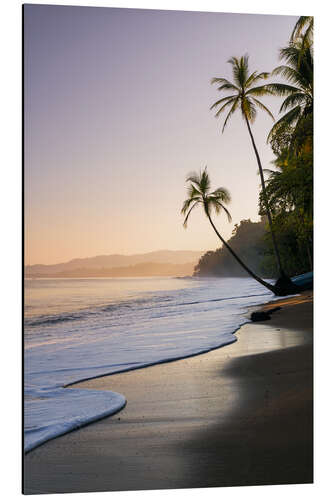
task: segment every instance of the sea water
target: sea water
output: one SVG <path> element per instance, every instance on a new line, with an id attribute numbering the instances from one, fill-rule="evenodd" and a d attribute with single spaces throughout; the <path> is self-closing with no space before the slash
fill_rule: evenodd
<path id="1" fill-rule="evenodd" d="M 246 320 L 245 314 L 248 307 L 271 300 L 274 295 L 251 278 L 93 278 L 87 279 L 32 279 L 25 282 L 24 374 L 25 384 L 24 423 L 24 446 L 26 452 L 50 439 L 120 410 L 126 404 L 126 396 L 115 392 L 63 387 L 75 382 L 108 374 L 116 373 L 197 354 L 232 343 L 236 340 L 234 333 Z"/>

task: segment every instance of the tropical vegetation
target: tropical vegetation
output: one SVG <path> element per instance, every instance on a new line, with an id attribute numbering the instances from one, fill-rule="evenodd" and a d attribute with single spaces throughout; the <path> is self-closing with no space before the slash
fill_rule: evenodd
<path id="1" fill-rule="evenodd" d="M 313 17 L 305 16 L 299 18 L 292 32 L 288 45 L 280 50 L 281 64 L 270 73 L 249 72 L 248 56 L 232 57 L 228 62 L 232 65 L 233 82 L 223 77 L 212 79 L 212 83 L 218 84 L 218 90 L 227 94 L 211 106 L 218 118 L 226 111 L 222 132 L 233 114 L 239 109 L 247 126 L 258 165 L 261 181 L 261 190 L 259 198 L 259 213 L 262 217 L 260 223 L 254 223 L 246 219 L 236 226 L 228 243 L 224 240 L 211 219 L 212 209 L 218 212 L 225 209 L 224 204 L 229 203 L 230 197 L 226 190 L 209 192 L 209 187 L 202 192 L 202 172 L 199 176 L 190 175 L 187 180 L 190 184 L 188 197 L 182 209 L 186 224 L 191 210 L 199 204 L 203 205 L 206 216 L 223 245 L 215 251 L 207 252 L 200 260 L 194 272 L 198 275 L 241 275 L 246 272 L 256 279 L 273 277 L 280 278 L 286 274 L 290 276 L 307 272 L 313 268 Z M 273 168 L 263 169 L 251 128 L 256 116 L 257 109 L 263 110 L 272 117 L 271 111 L 257 98 L 270 95 L 282 98 L 279 117 L 266 138 L 274 153 Z M 262 83 L 269 77 L 279 76 L 278 82 Z M 209 181 L 207 170 L 205 170 L 204 183 Z M 282 293 L 281 287 L 277 286 L 274 293 Z M 289 291 L 287 286 L 283 292 Z"/>
<path id="2" fill-rule="evenodd" d="M 273 126 L 268 136 L 268 140 L 275 156 L 274 165 L 276 170 L 267 170 L 266 191 L 265 196 L 261 192 L 259 205 L 261 214 L 264 214 L 267 200 L 274 220 L 273 226 L 275 231 L 279 236 L 280 247 L 284 247 L 285 256 L 284 261 L 291 273 L 295 273 L 295 264 L 291 265 L 292 257 L 297 256 L 298 261 L 305 270 L 312 270 L 313 266 L 313 111 L 313 95 L 314 91 L 313 78 L 313 17 L 301 17 L 296 24 L 288 46 L 280 50 L 280 58 L 284 63 L 273 70 L 272 75 L 279 75 L 284 78 L 286 82 L 271 83 L 266 86 L 273 94 L 284 98 L 280 108 L 281 117 Z"/>

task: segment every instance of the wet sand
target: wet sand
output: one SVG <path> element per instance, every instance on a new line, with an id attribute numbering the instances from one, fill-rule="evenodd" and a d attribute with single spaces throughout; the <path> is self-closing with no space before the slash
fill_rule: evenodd
<path id="1" fill-rule="evenodd" d="M 25 494 L 47 493 L 182 488 L 216 486 L 312 483 L 313 479 L 313 355 L 312 332 L 313 314 L 312 293 L 306 292 L 300 296 L 275 303 L 282 306 L 282 310 L 275 312 L 270 321 L 246 324 L 237 333 L 238 342 L 195 357 L 79 383 L 76 387 L 117 391 L 126 396 L 127 405 L 121 412 L 43 444 L 25 456 Z"/>

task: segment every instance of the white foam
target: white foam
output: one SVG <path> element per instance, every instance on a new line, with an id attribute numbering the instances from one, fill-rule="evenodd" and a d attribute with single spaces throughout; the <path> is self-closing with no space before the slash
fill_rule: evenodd
<path id="1" fill-rule="evenodd" d="M 112 414 L 120 410 L 126 404 L 126 400 L 123 395 L 109 391 L 101 391 L 57 388 L 53 390 L 45 391 L 38 397 L 36 392 L 33 399 L 29 399 L 25 409 L 28 413 L 26 418 L 28 422 L 25 432 L 25 452 L 29 451 L 44 442 L 75 429 L 79 428 L 91 422 Z"/>

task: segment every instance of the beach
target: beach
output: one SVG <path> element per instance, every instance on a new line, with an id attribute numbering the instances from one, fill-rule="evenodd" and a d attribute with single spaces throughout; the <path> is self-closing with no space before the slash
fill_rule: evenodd
<path id="1" fill-rule="evenodd" d="M 282 309 L 274 313 L 270 321 L 244 324 L 237 333 L 237 342 L 197 356 L 123 373 L 97 378 L 75 385 L 76 388 L 110 390 L 126 395 L 127 405 L 119 413 L 47 442 L 25 456 L 25 473 L 24 492 L 29 494 L 46 493 L 130 490 L 248 485 L 311 483 L 313 479 L 313 305 L 311 292 L 304 292 L 299 296 L 281 300 L 263 309 L 280 305 Z"/>

